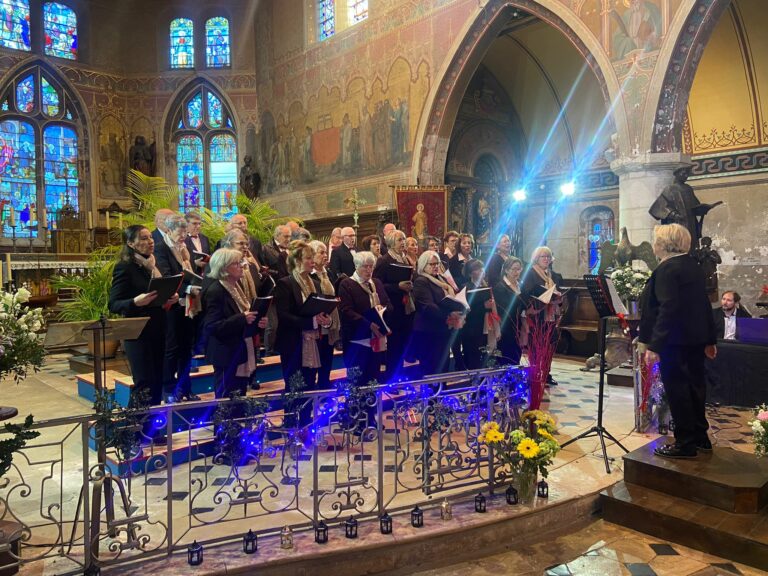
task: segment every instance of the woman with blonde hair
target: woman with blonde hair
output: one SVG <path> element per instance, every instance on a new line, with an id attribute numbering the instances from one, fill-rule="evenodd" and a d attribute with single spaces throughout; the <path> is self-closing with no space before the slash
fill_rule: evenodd
<path id="1" fill-rule="evenodd" d="M 330 316 L 332 324 L 328 327 L 321 327 L 321 334 L 318 344 L 321 361 L 321 365 L 318 369 L 318 376 L 317 385 L 318 389 L 330 389 L 330 373 L 332 368 L 334 348 L 340 341 L 340 319 L 338 309 L 334 309 Z M 313 240 L 308 243 L 314 252 L 314 269 L 311 275 L 315 284 L 320 286 L 320 293 L 325 297 L 336 297 L 335 288 L 329 272 L 328 265 L 329 261 L 328 250 L 325 244 L 318 240 Z"/>

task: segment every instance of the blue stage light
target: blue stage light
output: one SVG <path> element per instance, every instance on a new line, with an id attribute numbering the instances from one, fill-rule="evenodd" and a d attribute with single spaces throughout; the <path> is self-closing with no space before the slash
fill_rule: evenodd
<path id="1" fill-rule="evenodd" d="M 563 196 L 570 196 L 574 194 L 576 189 L 575 183 L 572 181 L 564 183 L 560 186 L 560 191 Z"/>
<path id="2" fill-rule="evenodd" d="M 522 189 L 515 190 L 512 195 L 513 199 L 517 202 L 521 202 L 526 200 L 527 199 L 527 195 L 526 190 L 521 188 Z"/>

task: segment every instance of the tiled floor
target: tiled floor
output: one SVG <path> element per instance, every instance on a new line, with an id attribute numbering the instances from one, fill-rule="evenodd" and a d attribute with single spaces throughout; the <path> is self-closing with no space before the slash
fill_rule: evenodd
<path id="1" fill-rule="evenodd" d="M 635 531 L 597 520 L 582 530 L 572 533 L 552 536 L 551 540 L 535 545 L 527 545 L 477 560 L 416 573 L 412 576 L 497 576 L 514 574 L 518 576 L 540 575 L 551 576 L 617 576 L 621 575 L 646 576 L 754 576 L 764 572 L 679 545 L 668 543 Z"/>

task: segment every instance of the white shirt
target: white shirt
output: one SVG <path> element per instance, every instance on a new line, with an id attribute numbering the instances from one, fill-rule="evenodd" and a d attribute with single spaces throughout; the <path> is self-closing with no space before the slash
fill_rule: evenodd
<path id="1" fill-rule="evenodd" d="M 736 315 L 734 310 L 732 314 L 728 315 L 729 314 L 724 313 L 724 339 L 729 340 L 736 340 Z"/>

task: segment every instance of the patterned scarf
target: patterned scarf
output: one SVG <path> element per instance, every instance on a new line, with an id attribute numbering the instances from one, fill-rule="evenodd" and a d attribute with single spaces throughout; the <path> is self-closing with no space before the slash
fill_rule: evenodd
<path id="1" fill-rule="evenodd" d="M 154 256 L 152 253 L 150 256 L 146 257 L 142 255 L 137 252 L 134 252 L 133 257 L 135 263 L 150 272 L 151 277 L 158 278 L 162 276 L 162 275 L 156 266 L 156 261 Z"/>
<path id="2" fill-rule="evenodd" d="M 313 330 L 302 330 L 302 367 L 311 368 L 317 368 L 321 367 L 319 351 L 317 343 L 320 337 L 320 333 L 315 319 L 313 319 Z M 302 302 L 306 300 L 311 294 L 315 293 L 315 287 L 308 273 L 302 272 L 297 268 L 292 271 L 292 276 L 299 286 L 302 294 Z"/>
<path id="3" fill-rule="evenodd" d="M 256 361 L 253 340 L 251 337 L 245 337 L 244 340 L 246 347 L 246 361 L 237 366 L 236 377 L 250 377 L 252 373 L 256 370 Z M 235 302 L 240 312 L 245 314 L 250 308 L 250 304 L 239 285 L 225 280 L 219 280 L 220 284 L 226 289 Z"/>
<path id="4" fill-rule="evenodd" d="M 322 333 L 328 333 L 328 344 L 333 345 L 340 340 L 340 318 L 338 308 L 335 308 L 331 314 L 331 326 L 328 328 L 322 328 Z M 326 269 L 316 267 L 315 272 L 320 281 L 321 291 L 324 296 L 335 296 L 335 290 Z"/>
<path id="5" fill-rule="evenodd" d="M 402 301 L 405 308 L 405 314 L 409 315 L 415 312 L 415 302 L 412 293 L 408 292 L 403 295 Z M 404 265 L 409 265 L 415 268 L 415 266 L 405 254 L 399 254 L 392 250 L 391 250 L 387 253 L 393 256 L 391 257 L 397 262 Z"/>
<path id="6" fill-rule="evenodd" d="M 434 276 L 430 274 L 424 274 L 423 276 L 427 278 L 431 282 L 441 288 L 446 296 L 455 296 L 456 292 L 453 287 L 449 284 L 440 276 Z"/>

